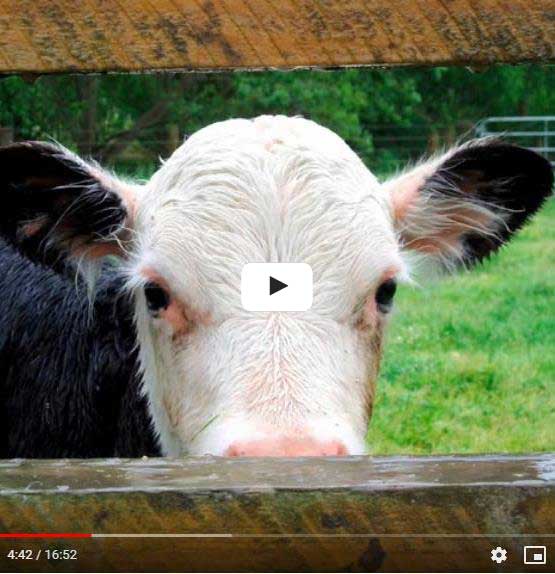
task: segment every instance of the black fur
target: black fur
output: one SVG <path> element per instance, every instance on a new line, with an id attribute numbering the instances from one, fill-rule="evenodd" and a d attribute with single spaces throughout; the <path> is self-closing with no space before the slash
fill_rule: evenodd
<path id="1" fill-rule="evenodd" d="M 127 212 L 118 194 L 105 186 L 95 175 L 90 166 L 56 146 L 45 142 L 19 142 L 0 148 L 0 186 L 2 206 L 2 214 L 0 218 L 0 235 L 31 257 L 53 265 L 60 260 L 60 251 L 69 246 L 73 249 L 89 246 L 108 237 L 119 229 L 126 219 Z M 26 233 L 25 224 L 34 224 L 35 228 L 32 233 Z"/>
<path id="2" fill-rule="evenodd" d="M 464 147 L 448 158 L 423 186 L 430 190 L 430 195 L 437 193 L 450 193 L 454 195 L 463 195 L 468 199 L 492 206 L 506 217 L 506 227 L 502 227 L 493 235 L 487 236 L 473 232 L 467 233 L 463 239 L 465 247 L 465 264 L 472 265 L 482 260 L 499 249 L 542 205 L 552 192 L 554 179 L 553 170 L 549 162 L 538 154 L 528 149 L 498 141 L 479 141 Z"/>
<path id="3" fill-rule="evenodd" d="M 84 284 L 75 282 L 75 272 L 58 273 L 39 263 L 33 262 L 0 239 L 0 316 L 2 323 L 0 334 L 0 458 L 23 457 L 55 458 L 60 457 L 93 457 L 159 455 L 160 451 L 154 437 L 144 398 L 140 395 L 137 371 L 136 339 L 129 297 L 121 292 L 122 279 L 108 269 L 102 273 L 93 305 L 92 315 Z"/>

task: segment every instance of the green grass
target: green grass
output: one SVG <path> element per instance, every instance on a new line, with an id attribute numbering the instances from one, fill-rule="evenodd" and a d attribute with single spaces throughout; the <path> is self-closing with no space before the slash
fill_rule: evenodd
<path id="1" fill-rule="evenodd" d="M 550 201 L 532 223 L 495 257 L 475 269 L 420 288 L 405 286 L 400 288 L 387 337 L 383 369 L 378 383 L 376 402 L 368 436 L 371 452 L 378 454 L 407 453 L 466 453 L 555 451 L 555 201 Z"/>

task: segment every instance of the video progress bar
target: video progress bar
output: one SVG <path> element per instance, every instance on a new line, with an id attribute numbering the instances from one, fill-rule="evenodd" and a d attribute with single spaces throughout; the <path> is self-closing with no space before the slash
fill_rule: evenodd
<path id="1" fill-rule="evenodd" d="M 541 538 L 555 538 L 555 533 L 539 533 L 535 534 L 509 533 L 462 534 L 446 533 L 410 533 L 406 534 L 398 533 L 394 534 L 378 533 L 315 533 L 309 534 L 295 533 L 207 533 L 99 533 L 0 533 L 0 539 L 79 539 L 102 538 L 192 538 L 233 538 L 237 539 L 256 538 L 294 538 L 298 539 L 319 538 L 337 539 L 342 538 L 431 538 L 438 539 L 442 538 L 451 539 L 491 538 L 495 539 L 516 538 L 536 539 Z"/>

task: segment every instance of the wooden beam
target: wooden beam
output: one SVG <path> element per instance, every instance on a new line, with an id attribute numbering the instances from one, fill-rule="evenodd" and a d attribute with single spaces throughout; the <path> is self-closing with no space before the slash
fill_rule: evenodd
<path id="1" fill-rule="evenodd" d="M 509 559 L 502 571 L 521 571 L 523 544 L 553 544 L 553 518 L 555 514 L 555 455 L 401 458 L 350 457 L 343 459 L 180 459 L 69 461 L 0 461 L 0 530 L 4 533 L 78 532 L 112 536 L 80 540 L 16 540 L 0 538 L 0 569 L 75 571 L 413 571 L 490 571 L 490 548 L 500 545 L 508 550 Z M 42 558 L 18 564 L 5 557 L 11 548 L 43 552 Z M 78 561 L 45 560 L 45 549 L 78 549 Z M 181 538 L 143 536 L 181 534 Z"/>
<path id="2" fill-rule="evenodd" d="M 542 62 L 555 61 L 555 0 L 155 0 L 0 0 L 0 73 L 36 73 L 174 70 L 207 70 L 353 66 L 366 65 L 439 65 L 448 64 L 481 66 L 493 63 Z"/>

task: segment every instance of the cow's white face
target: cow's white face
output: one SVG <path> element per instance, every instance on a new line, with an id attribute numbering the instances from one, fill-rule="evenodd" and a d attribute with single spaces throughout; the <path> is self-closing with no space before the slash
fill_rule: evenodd
<path id="1" fill-rule="evenodd" d="M 381 284 L 405 273 L 393 225 L 390 198 L 349 147 L 333 132 L 300 118 L 264 117 L 253 120 L 231 120 L 202 129 L 181 146 L 150 181 L 139 200 L 135 228 L 140 241 L 131 263 L 134 285 L 155 282 L 169 293 L 169 306 L 158 312 L 149 312 L 143 291 L 137 288 L 137 311 L 142 362 L 147 389 L 163 447 L 168 453 L 223 454 L 263 451 L 279 454 L 314 453 L 316 447 L 323 454 L 362 453 L 379 361 L 385 310 L 376 305 L 376 293 Z M 310 264 L 315 278 L 313 307 L 307 312 L 248 312 L 241 307 L 240 281 L 243 265 L 253 262 L 301 262 Z"/>
<path id="2" fill-rule="evenodd" d="M 270 455 L 362 454 L 380 359 L 383 330 L 396 281 L 408 276 L 404 254 L 416 254 L 419 260 L 447 270 L 479 261 L 499 248 L 539 208 L 552 189 L 553 175 L 549 162 L 529 150 L 490 140 L 472 141 L 381 185 L 340 137 L 308 120 L 278 116 L 226 121 L 201 130 L 180 147 L 146 185 L 138 187 L 123 182 L 58 147 L 35 141 L 0 148 L 0 183 L 7 194 L 0 222 L 0 234 L 31 256 L 46 261 L 56 260 L 43 247 L 92 264 L 108 254 L 119 256 L 135 301 L 142 374 L 154 424 L 165 454 Z M 283 313 L 246 312 L 241 306 L 240 277 L 245 263 L 309 263 L 314 275 L 314 299 L 310 311 Z"/>

